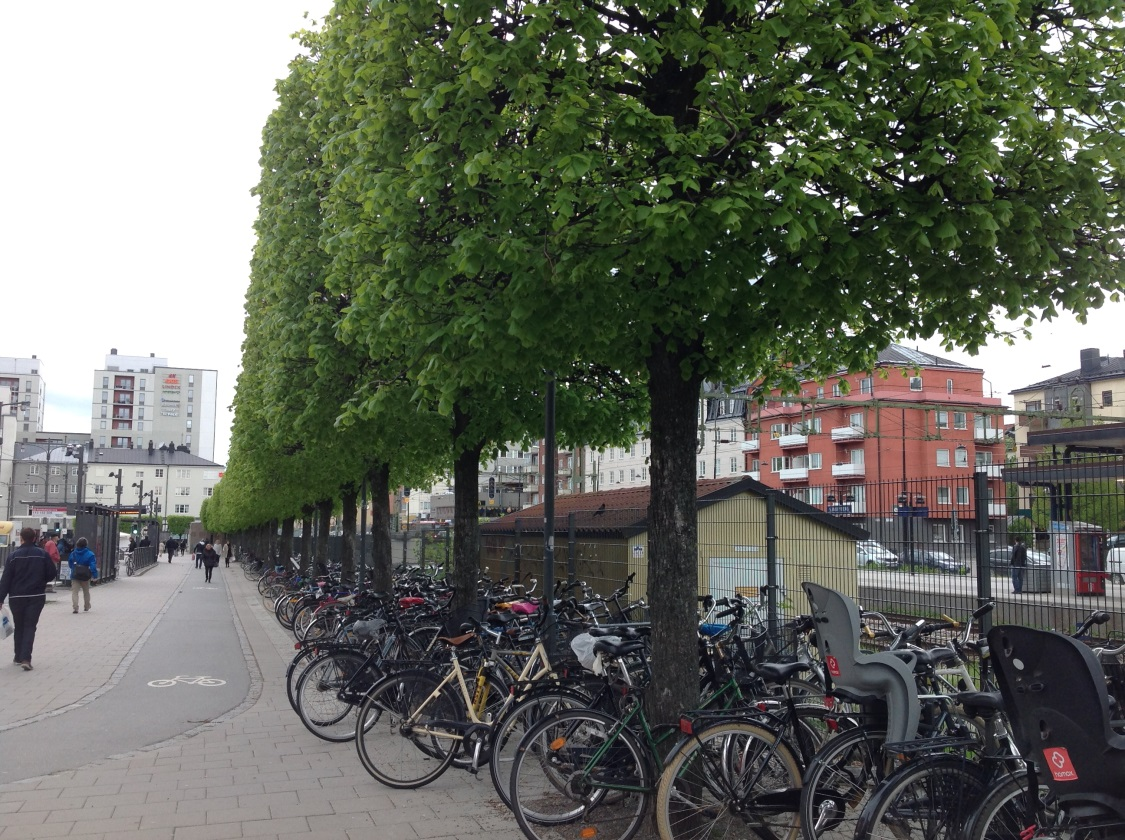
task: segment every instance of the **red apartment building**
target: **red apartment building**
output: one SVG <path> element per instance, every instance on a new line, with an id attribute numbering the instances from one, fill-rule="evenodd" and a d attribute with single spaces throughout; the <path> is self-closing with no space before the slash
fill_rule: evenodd
<path id="1" fill-rule="evenodd" d="M 833 514 L 855 518 L 878 539 L 893 544 L 902 532 L 902 517 L 911 517 L 912 539 L 950 546 L 971 542 L 974 516 L 973 472 L 987 471 L 993 495 L 988 514 L 994 525 L 1005 517 L 1002 471 L 1005 450 L 1002 400 L 984 394 L 983 371 L 899 345 L 892 345 L 880 353 L 874 374 L 841 371 L 823 383 L 806 381 L 797 395 L 770 394 L 762 408 L 750 407 L 747 420 L 746 469 L 753 478 Z M 709 412 L 709 421 L 740 420 L 747 402 L 717 399 Z"/>

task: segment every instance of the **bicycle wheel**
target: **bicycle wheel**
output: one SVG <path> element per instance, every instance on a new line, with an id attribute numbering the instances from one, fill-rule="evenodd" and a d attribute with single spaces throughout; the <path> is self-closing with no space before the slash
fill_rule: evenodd
<path id="1" fill-rule="evenodd" d="M 975 809 L 966 824 L 963 835 L 966 840 L 1008 840 L 1019 837 L 1029 828 L 1037 825 L 1040 814 L 1030 806 L 1027 798 L 1029 777 L 1026 771 L 1006 778 L 988 792 Z M 1058 809 L 1049 788 L 1044 784 L 1039 784 L 1039 808 L 1045 825 L 1055 825 L 1058 814 Z"/>
<path id="2" fill-rule="evenodd" d="M 465 719 L 463 707 L 451 692 L 441 686 L 438 678 L 426 671 L 406 670 L 387 676 L 374 685 L 359 710 L 356 741 L 359 758 L 367 772 L 384 785 L 395 788 L 408 789 L 420 787 L 440 777 L 452 763 L 461 743 L 458 724 Z"/>
<path id="3" fill-rule="evenodd" d="M 509 788 L 512 809 L 525 836 L 533 840 L 560 840 L 596 837 L 600 840 L 628 840 L 635 835 L 647 816 L 653 793 L 653 780 L 644 746 L 630 730 L 622 728 L 615 718 L 592 710 L 560 711 L 534 725 L 520 742 L 513 763 Z"/>
<path id="4" fill-rule="evenodd" d="M 298 641 L 303 641 L 310 627 L 318 616 L 319 603 L 311 602 L 302 605 L 292 616 L 291 629 Z"/>
<path id="5" fill-rule="evenodd" d="M 879 840 L 908 840 L 913 837 L 928 840 L 955 840 L 960 837 L 966 816 L 972 812 L 987 790 L 988 774 L 964 756 L 953 754 L 940 754 L 913 759 L 891 774 L 871 797 L 857 820 L 855 836 Z"/>
<path id="6" fill-rule="evenodd" d="M 816 840 L 820 838 L 837 838 L 849 840 L 855 836 L 855 826 L 859 815 L 875 787 L 890 771 L 890 759 L 884 755 L 885 732 L 858 727 L 834 736 L 819 750 L 806 769 L 800 804 L 801 827 L 804 840 Z"/>
<path id="7" fill-rule="evenodd" d="M 509 788 L 512 767 L 518 745 L 528 730 L 537 723 L 553 713 L 568 709 L 589 709 L 590 698 L 582 693 L 557 689 L 547 689 L 541 692 L 531 694 L 512 708 L 502 721 L 494 726 L 489 746 L 489 772 L 495 788 L 503 803 L 510 808 L 511 802 Z"/>
<path id="8" fill-rule="evenodd" d="M 687 840 L 691 838 L 769 838 L 795 840 L 799 832 L 798 814 L 802 782 L 799 764 L 791 749 L 771 729 L 751 723 L 728 720 L 706 728 L 681 744 L 667 760 L 656 793 L 656 818 L 662 840 Z"/>
<path id="9" fill-rule="evenodd" d="M 322 652 L 313 647 L 307 646 L 300 649 L 287 666 L 286 677 L 286 686 L 287 694 L 291 707 L 295 713 L 299 713 L 296 697 L 296 684 L 311 660 Z"/>
<path id="10" fill-rule="evenodd" d="M 345 742 L 355 737 L 357 713 L 356 705 L 340 697 L 341 690 L 346 686 L 362 694 L 363 686 L 371 686 L 382 675 L 369 667 L 362 673 L 368 658 L 353 651 L 339 650 L 325 653 L 314 659 L 304 670 L 297 682 L 295 693 L 298 713 L 303 724 L 316 736 L 329 742 Z"/>

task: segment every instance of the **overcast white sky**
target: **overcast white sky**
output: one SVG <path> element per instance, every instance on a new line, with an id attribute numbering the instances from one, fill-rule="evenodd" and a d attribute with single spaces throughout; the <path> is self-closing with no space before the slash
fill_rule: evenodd
<path id="1" fill-rule="evenodd" d="M 7 3 L 0 65 L 6 96 L 0 151 L 4 175 L 0 231 L 0 284 L 6 309 L 0 330 L 0 356 L 40 357 L 47 386 L 46 431 L 87 431 L 93 374 L 112 347 L 124 354 L 164 356 L 172 366 L 209 368 L 219 371 L 219 407 L 216 461 L 225 462 L 229 444 L 230 405 L 240 364 L 244 297 L 248 279 L 256 206 L 248 191 L 258 182 L 261 128 L 276 102 L 273 86 L 299 48 L 290 35 L 305 25 L 304 11 L 317 19 L 331 8 L 330 0 L 229 0 L 174 4 L 144 0 L 59 0 L 51 4 Z M 1125 352 L 1125 305 L 1117 304 L 1097 312 L 1085 328 L 1068 318 L 1035 328 L 1033 340 L 988 349 L 976 358 L 942 352 L 934 341 L 920 347 L 983 369 L 997 396 L 1007 400 L 1010 390 L 1078 367 L 1079 349 L 1093 346 L 1115 356 Z"/>

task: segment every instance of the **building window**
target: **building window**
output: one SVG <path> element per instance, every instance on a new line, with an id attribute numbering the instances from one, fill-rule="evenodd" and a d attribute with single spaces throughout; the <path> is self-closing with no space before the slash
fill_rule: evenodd
<path id="1" fill-rule="evenodd" d="M 109 376 L 102 376 L 102 388 L 106 390 L 109 386 Z"/>
<path id="2" fill-rule="evenodd" d="M 204 491 L 206 497 L 211 497 L 213 494 L 213 487 L 207 487 Z"/>
<path id="3" fill-rule="evenodd" d="M 856 429 L 864 430 L 864 414 L 860 412 L 848 414 L 849 420 L 849 427 Z"/>
<path id="4" fill-rule="evenodd" d="M 95 495 L 103 495 L 105 492 L 105 485 L 95 484 L 93 487 L 93 491 Z"/>
<path id="5" fill-rule="evenodd" d="M 953 393 L 953 379 L 947 379 L 946 387 L 948 395 Z"/>
<path id="6" fill-rule="evenodd" d="M 101 398 L 101 402 L 104 403 L 108 403 L 109 399 L 108 398 L 108 391 L 102 391 Z"/>
<path id="7" fill-rule="evenodd" d="M 842 391 L 840 383 L 834 383 L 832 386 L 832 398 L 838 398 L 842 396 Z"/>
<path id="8" fill-rule="evenodd" d="M 958 446 L 955 451 L 955 467 L 968 467 L 968 453 L 967 448 L 963 446 Z"/>
<path id="9" fill-rule="evenodd" d="M 1113 392 L 1110 390 L 1102 391 L 1102 403 L 1103 407 L 1108 407 L 1113 405 Z"/>
<path id="10" fill-rule="evenodd" d="M 146 384 L 147 380 L 142 377 L 139 381 L 139 389 L 143 392 L 146 388 Z"/>
<path id="11" fill-rule="evenodd" d="M 949 429 L 949 411 L 939 410 L 936 412 L 937 422 L 937 430 Z"/>
<path id="12" fill-rule="evenodd" d="M 954 429 L 961 430 L 967 430 L 967 421 L 968 415 L 964 412 L 953 412 L 953 423 Z"/>
<path id="13" fill-rule="evenodd" d="M 623 483 L 624 481 L 624 469 L 620 469 L 622 470 L 619 470 L 619 483 Z"/>
<path id="14" fill-rule="evenodd" d="M 817 387 L 816 391 L 816 395 L 818 399 L 824 399 L 824 387 Z"/>
<path id="15" fill-rule="evenodd" d="M 27 484 L 29 495 L 34 495 L 40 493 L 39 488 L 37 484 Z"/>
<path id="16" fill-rule="evenodd" d="M 106 436 L 99 436 L 99 444 L 98 442 L 99 447 L 104 448 L 105 448 L 106 444 Z"/>
<path id="17" fill-rule="evenodd" d="M 160 478 L 164 477 L 164 469 L 162 468 L 156 468 L 155 471 L 155 477 Z"/>
<path id="18" fill-rule="evenodd" d="M 918 376 L 911 376 L 909 379 L 909 390 L 919 392 L 923 390 L 923 386 L 922 377 Z"/>
<path id="19" fill-rule="evenodd" d="M 138 404 L 143 406 L 146 402 L 145 398 L 145 394 L 142 393 L 138 395 L 139 400 Z"/>
<path id="20" fill-rule="evenodd" d="M 177 504 L 173 506 L 176 514 L 185 514 L 189 513 L 189 504 Z"/>
<path id="21" fill-rule="evenodd" d="M 950 454 L 948 449 L 936 449 L 936 465 L 939 467 L 950 467 Z"/>
<path id="22" fill-rule="evenodd" d="M 947 506 L 951 504 L 950 488 L 947 486 L 939 486 L 937 489 L 937 501 L 938 505 Z"/>
<path id="23" fill-rule="evenodd" d="M 188 378 L 188 384 L 193 386 L 194 382 L 194 375 L 189 373 Z"/>
<path id="24" fill-rule="evenodd" d="M 988 451 L 977 451 L 975 454 L 975 463 L 979 471 L 979 467 L 985 467 L 990 466 L 993 462 L 993 454 Z"/>
<path id="25" fill-rule="evenodd" d="M 1025 402 L 1025 410 L 1030 411 L 1042 411 L 1042 403 L 1039 399 L 1034 401 L 1029 401 Z"/>
<path id="26" fill-rule="evenodd" d="M 190 486 L 180 486 L 175 488 L 174 495 L 179 496 L 191 496 L 191 490 Z"/>
<path id="27" fill-rule="evenodd" d="M 179 468 L 175 470 L 175 478 L 180 479 L 189 479 L 191 476 L 191 470 Z"/>
<path id="28" fill-rule="evenodd" d="M 53 476 L 63 475 L 63 470 L 62 466 L 58 465 L 52 465 L 50 468 L 49 474 Z"/>
<path id="29" fill-rule="evenodd" d="M 31 464 L 28 468 L 28 474 L 36 476 L 39 474 L 39 464 Z"/>
<path id="30" fill-rule="evenodd" d="M 50 495 L 58 495 L 61 491 L 61 485 L 57 484 L 50 484 L 48 491 Z"/>
<path id="31" fill-rule="evenodd" d="M 187 393 L 187 401 L 192 403 L 193 399 L 194 393 L 193 389 L 189 389 Z"/>
<path id="32" fill-rule="evenodd" d="M 969 505 L 969 488 L 966 486 L 960 486 L 956 488 L 957 505 Z"/>
<path id="33" fill-rule="evenodd" d="M 873 394 L 873 382 L 872 377 L 865 377 L 860 380 L 860 392 L 863 394 Z"/>
<path id="34" fill-rule="evenodd" d="M 770 463 L 770 471 L 775 473 L 785 468 L 785 466 L 787 459 L 782 456 L 776 456 L 771 458 Z"/>
<path id="35" fill-rule="evenodd" d="M 192 419 L 188 419 L 184 422 L 186 422 L 186 428 L 191 430 L 192 426 Z"/>
<path id="36" fill-rule="evenodd" d="M 790 428 L 788 423 L 779 423 L 770 425 L 770 433 L 771 439 L 777 439 L 790 433 Z"/>

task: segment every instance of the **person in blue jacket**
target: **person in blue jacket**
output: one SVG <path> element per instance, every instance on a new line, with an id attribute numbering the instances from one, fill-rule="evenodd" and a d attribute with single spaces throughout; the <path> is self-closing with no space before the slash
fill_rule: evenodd
<path id="1" fill-rule="evenodd" d="M 86 538 L 80 538 L 77 542 L 75 549 L 69 554 L 68 561 L 71 573 L 71 587 L 73 612 L 78 614 L 79 594 L 80 590 L 84 596 L 84 611 L 91 610 L 90 583 L 98 578 L 97 560 L 94 554 L 89 548 Z"/>

